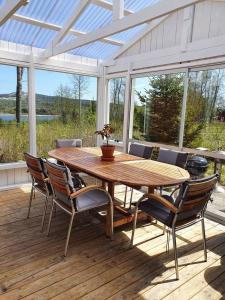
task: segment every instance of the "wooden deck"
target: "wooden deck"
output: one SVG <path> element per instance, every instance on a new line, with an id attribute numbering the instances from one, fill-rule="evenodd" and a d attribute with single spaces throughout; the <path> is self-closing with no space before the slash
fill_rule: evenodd
<path id="1" fill-rule="evenodd" d="M 0 192 L 0 299 L 64 299 L 122 299 L 191 299 L 220 299 L 225 298 L 225 227 L 214 222 L 207 220 L 206 227 L 208 242 L 208 262 L 202 262 L 203 256 L 201 241 L 201 230 L 200 225 L 196 225 L 191 228 L 180 231 L 177 239 L 179 248 L 180 280 L 175 280 L 173 257 L 173 251 L 165 254 L 166 236 L 162 235 L 162 228 L 160 224 L 154 225 L 143 224 L 136 231 L 135 242 L 136 246 L 132 249 L 128 249 L 131 232 L 131 226 L 116 229 L 113 242 L 105 238 L 102 224 L 88 215 L 84 215 L 75 222 L 67 258 L 62 257 L 69 217 L 59 211 L 53 221 L 51 234 L 47 238 L 40 230 L 40 226 L 42 206 L 41 196 L 37 195 L 32 208 L 30 220 L 26 218 L 29 190 L 28 186 L 23 188 Z"/>

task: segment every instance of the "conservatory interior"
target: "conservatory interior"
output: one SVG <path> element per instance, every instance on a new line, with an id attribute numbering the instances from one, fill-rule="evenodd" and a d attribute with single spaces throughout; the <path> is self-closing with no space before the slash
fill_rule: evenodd
<path id="1" fill-rule="evenodd" d="M 0 237 L 0 299 L 144 299 L 225 299 L 225 170 L 223 166 L 225 159 L 225 0 L 0 0 Z M 114 155 L 102 157 L 101 149 L 115 147 Z"/>

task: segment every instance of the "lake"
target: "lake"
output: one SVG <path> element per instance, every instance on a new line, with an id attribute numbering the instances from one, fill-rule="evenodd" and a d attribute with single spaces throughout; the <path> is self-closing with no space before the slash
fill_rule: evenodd
<path id="1" fill-rule="evenodd" d="M 37 120 L 42 121 L 49 121 L 55 119 L 59 117 L 59 115 L 36 115 Z M 16 120 L 16 118 L 15 114 L 0 114 L 0 120 L 7 121 L 12 121 Z M 26 121 L 28 120 L 28 116 L 27 114 L 25 115 L 26 114 L 21 114 L 21 121 Z"/>

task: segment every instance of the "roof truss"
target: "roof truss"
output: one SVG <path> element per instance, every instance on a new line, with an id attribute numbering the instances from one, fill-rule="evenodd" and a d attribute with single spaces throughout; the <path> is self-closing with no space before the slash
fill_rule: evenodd
<path id="1" fill-rule="evenodd" d="M 137 12 L 111 23 L 111 24 L 96 30 L 78 38 L 76 40 L 58 45 L 47 51 L 45 51 L 44 56 L 46 58 L 63 53 L 96 41 L 112 35 L 126 30 L 139 25 L 153 20 L 164 16 L 178 10 L 205 0 L 175 0 L 171 1 L 165 0 L 167 1 L 161 1 L 155 5 L 151 5 Z"/>
<path id="2" fill-rule="evenodd" d="M 0 10 L 0 26 L 6 22 L 20 7 L 25 5 L 30 1 L 28 0 L 7 0 L 3 6 Z"/>

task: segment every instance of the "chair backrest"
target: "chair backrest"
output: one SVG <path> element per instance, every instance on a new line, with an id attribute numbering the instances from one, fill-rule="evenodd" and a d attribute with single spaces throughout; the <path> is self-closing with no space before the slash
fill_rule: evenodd
<path id="1" fill-rule="evenodd" d="M 153 149 L 153 147 L 145 145 L 138 143 L 131 143 L 129 151 L 129 154 L 143 158 L 148 159 L 150 159 L 152 155 Z"/>
<path id="2" fill-rule="evenodd" d="M 62 166 L 48 161 L 46 161 L 46 166 L 48 174 L 53 191 L 54 196 L 56 200 L 59 200 L 63 202 L 68 205 L 71 205 L 70 196 L 75 190 L 73 186 L 73 184 L 71 174 L 69 170 L 66 166 Z"/>
<path id="3" fill-rule="evenodd" d="M 182 185 L 180 193 L 177 198 L 175 202 L 175 206 L 179 207 L 179 212 L 175 216 L 175 220 L 176 224 L 180 224 L 185 223 L 191 220 L 193 220 L 200 216 L 205 210 L 208 202 L 214 189 L 218 179 L 218 177 L 215 173 L 215 175 L 205 178 L 186 182 Z"/>
<path id="4" fill-rule="evenodd" d="M 33 184 L 35 184 L 37 188 L 43 192 L 47 193 L 51 192 L 51 189 L 49 185 L 45 180 L 48 176 L 47 175 L 47 171 L 45 168 L 44 161 L 42 158 L 38 157 L 36 157 L 28 153 L 24 153 L 25 160 L 30 174 L 32 179 Z"/>
<path id="5" fill-rule="evenodd" d="M 56 148 L 69 147 L 82 147 L 82 140 L 80 139 L 56 139 L 55 144 L 56 142 Z"/>
<path id="6" fill-rule="evenodd" d="M 188 153 L 176 151 L 175 150 L 171 150 L 162 148 L 160 148 L 158 157 L 158 161 L 161 162 L 178 166 L 182 168 L 185 168 L 188 156 Z"/>

